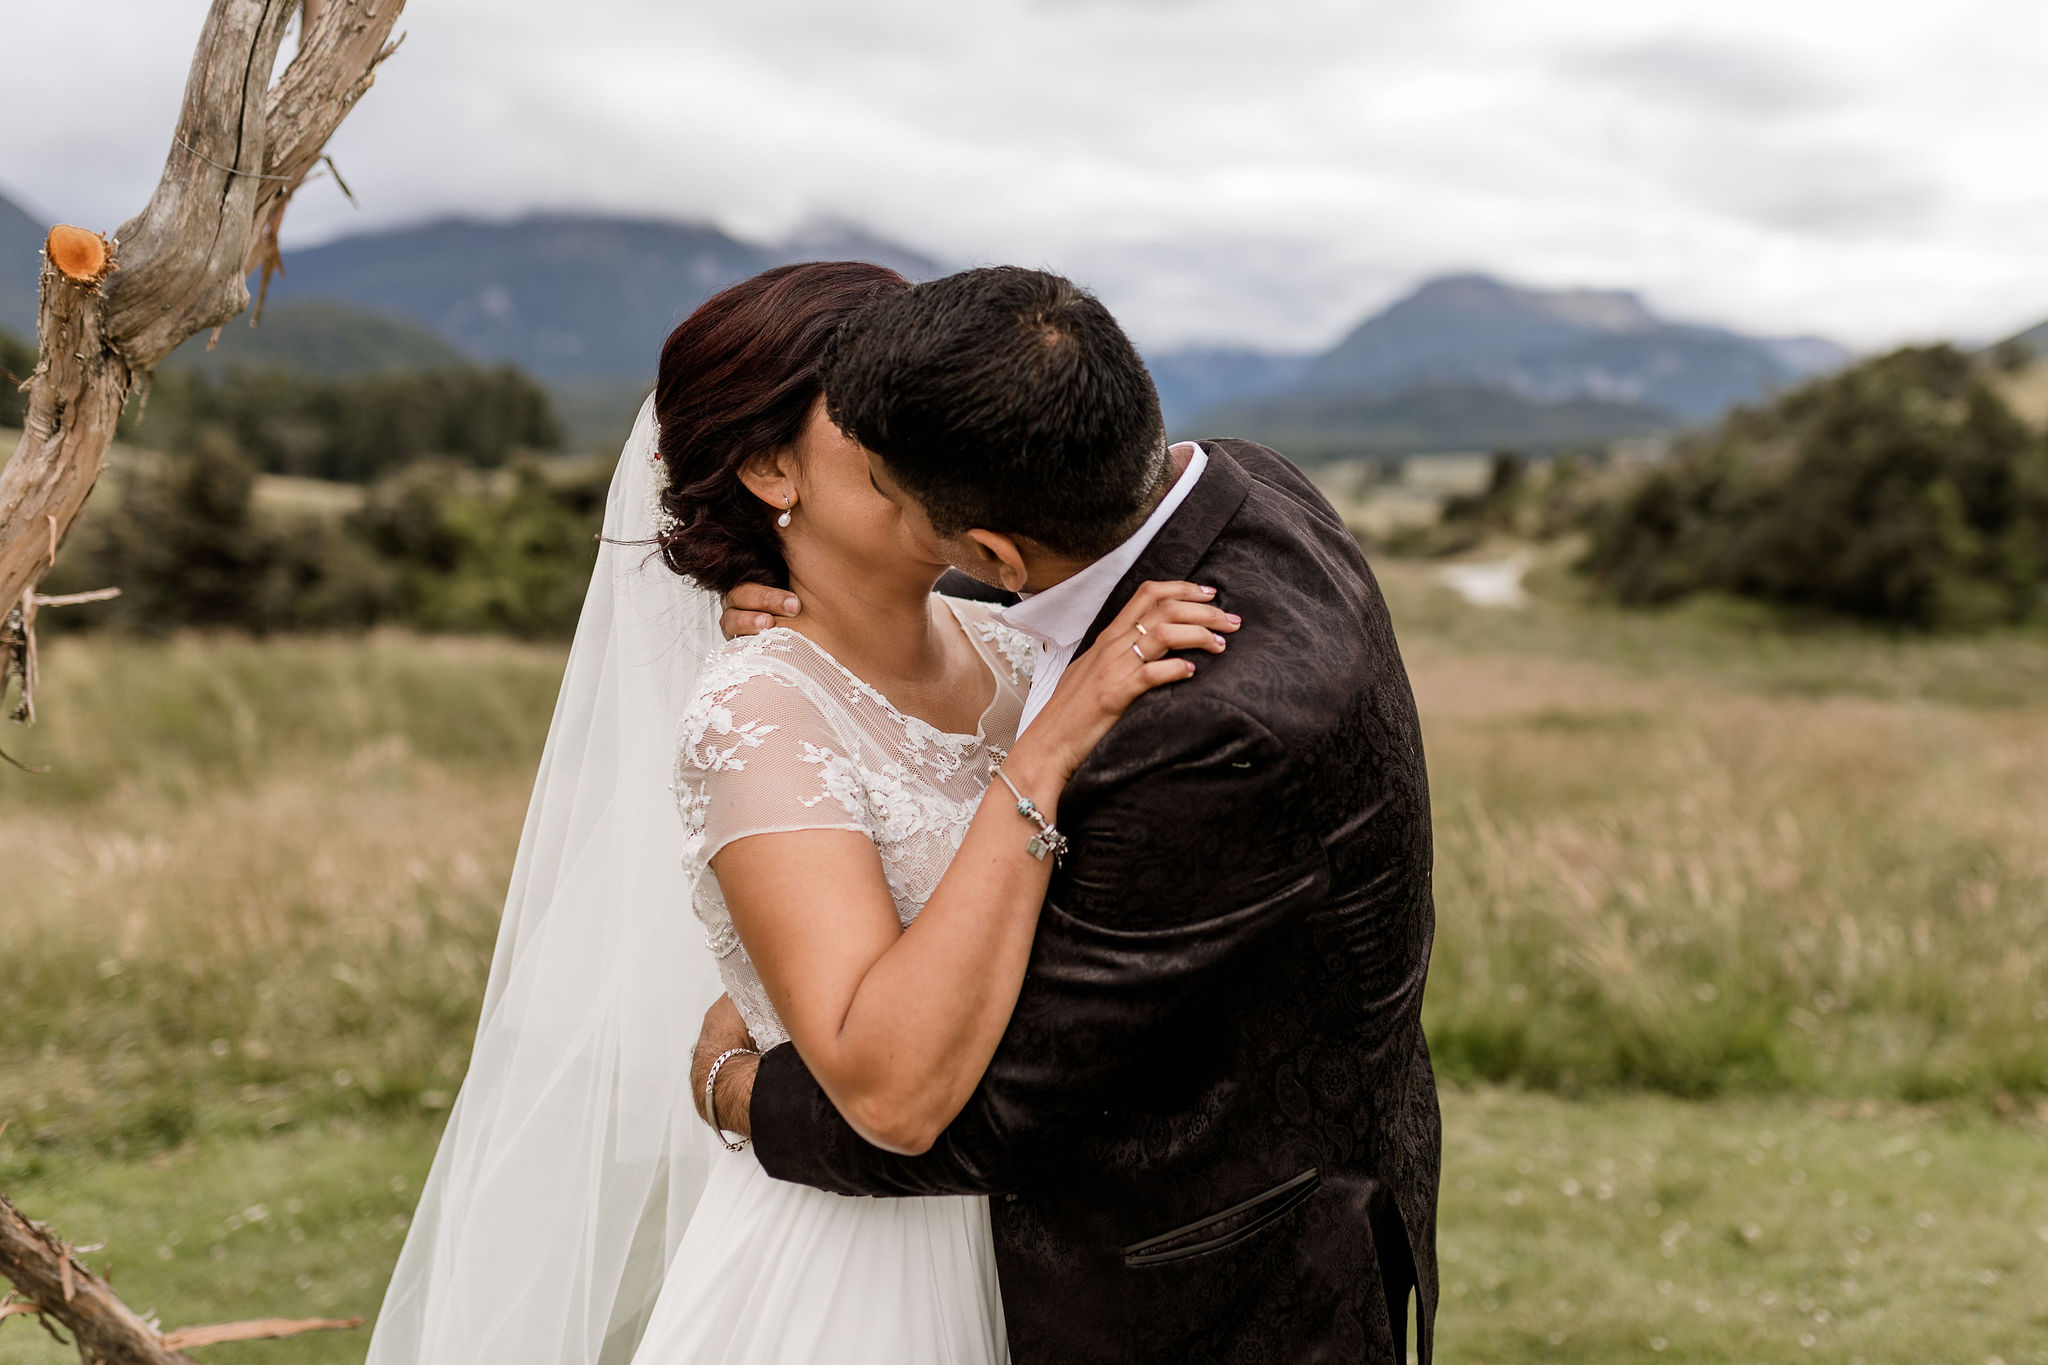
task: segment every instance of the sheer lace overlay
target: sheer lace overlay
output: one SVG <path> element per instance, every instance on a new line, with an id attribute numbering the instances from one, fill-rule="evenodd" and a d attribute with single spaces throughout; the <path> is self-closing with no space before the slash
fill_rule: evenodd
<path id="1" fill-rule="evenodd" d="M 783 627 L 729 642 L 707 659 L 681 723 L 676 792 L 686 831 L 685 860 L 695 882 L 694 911 L 703 922 L 726 988 L 761 1048 L 787 1041 L 787 1035 L 742 944 L 709 861 L 727 844 L 750 835 L 813 829 L 843 829 L 865 834 L 876 844 L 900 921 L 910 925 L 944 874 L 987 788 L 990 749 L 1013 743 L 1035 652 L 1028 638 L 995 620 L 985 604 L 944 598 L 996 680 L 995 694 L 974 735 L 951 734 L 903 713 L 809 639 Z"/>

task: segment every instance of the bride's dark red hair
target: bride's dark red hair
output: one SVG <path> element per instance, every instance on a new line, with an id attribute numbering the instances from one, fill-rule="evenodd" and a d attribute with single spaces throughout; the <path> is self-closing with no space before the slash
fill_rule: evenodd
<path id="1" fill-rule="evenodd" d="M 746 489 L 739 476 L 748 459 L 795 443 L 821 390 L 819 363 L 828 341 L 847 316 L 872 299 L 909 288 L 909 280 L 887 267 L 857 262 L 816 262 L 776 267 L 730 287 L 704 302 L 670 334 L 662 349 L 655 393 L 658 447 L 668 475 L 662 502 L 673 526 L 661 539 L 660 552 L 670 568 L 720 595 L 745 582 L 788 586 L 772 510 Z"/>

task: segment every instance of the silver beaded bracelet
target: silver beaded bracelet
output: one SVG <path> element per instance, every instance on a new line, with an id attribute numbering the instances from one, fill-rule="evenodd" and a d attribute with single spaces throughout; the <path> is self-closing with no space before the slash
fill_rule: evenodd
<path id="1" fill-rule="evenodd" d="M 999 753 L 990 766 L 991 775 L 1001 780 L 1016 799 L 1016 811 L 1035 825 L 1038 832 L 1028 840 L 1025 847 L 1028 854 L 1041 862 L 1050 854 L 1057 867 L 1069 847 L 1068 840 L 1037 808 L 1033 801 L 1021 793 L 1002 768 L 1003 755 Z"/>

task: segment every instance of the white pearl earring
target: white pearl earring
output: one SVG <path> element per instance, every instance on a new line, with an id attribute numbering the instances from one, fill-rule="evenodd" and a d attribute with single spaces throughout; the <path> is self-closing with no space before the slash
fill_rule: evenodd
<path id="1" fill-rule="evenodd" d="M 785 505 L 783 511 L 776 519 L 776 526 L 787 529 L 791 523 L 791 514 L 786 494 L 784 500 Z"/>

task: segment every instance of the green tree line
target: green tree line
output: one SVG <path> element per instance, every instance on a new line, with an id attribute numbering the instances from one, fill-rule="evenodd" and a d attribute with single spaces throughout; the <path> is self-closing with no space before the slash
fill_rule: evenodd
<path id="1" fill-rule="evenodd" d="M 176 367 L 157 371 L 124 413 L 118 436 L 126 443 L 169 451 L 194 451 L 207 433 L 222 433 L 258 470 L 360 484 L 429 456 L 487 468 L 500 466 L 522 453 L 558 450 L 563 433 L 544 389 L 516 367 L 461 366 L 330 378 L 279 368 L 232 368 L 217 376 Z M 0 365 L 16 382 L 0 382 L 0 425 L 21 425 L 23 396 L 15 385 L 34 369 L 35 347 L 0 332 Z"/>
<path id="2" fill-rule="evenodd" d="M 68 549 L 52 591 L 119 584 L 120 602 L 76 611 L 74 621 L 147 631 L 200 624 L 263 630 L 356 627 L 391 620 L 430 629 L 555 634 L 571 628 L 586 585 L 605 488 L 599 472 L 569 477 L 519 453 L 550 444 L 555 431 L 544 393 L 517 371 L 461 370 L 327 381 L 280 374 L 163 375 L 134 434 L 169 453 L 108 480 Z M 1486 490 L 1450 505 L 1430 544 L 1453 549 L 1492 530 L 1547 538 L 1577 527 L 1590 535 L 1581 567 L 1597 590 L 1628 606 L 1653 606 L 1712 592 L 1917 629 L 1966 629 L 2048 619 L 2048 438 L 2017 416 L 1998 391 L 1998 364 L 1947 346 L 1902 349 L 1802 387 L 1763 409 L 1738 411 L 1638 477 L 1623 477 L 1594 458 L 1531 462 L 1503 451 Z M 368 483 L 365 504 L 345 517 L 287 516 L 262 508 L 252 495 L 258 471 L 298 473 Z M 0 340 L 0 363 L 19 376 L 34 363 L 25 347 Z M 18 394 L 0 387 L 0 421 L 19 420 Z"/>
<path id="3" fill-rule="evenodd" d="M 563 636 L 573 630 L 593 564 L 610 471 L 595 467 L 551 468 L 527 459 L 489 475 L 445 461 L 420 461 L 371 485 L 361 507 L 344 514 L 276 511 L 257 499 L 258 471 L 222 433 L 204 433 L 193 450 L 138 460 L 106 476 L 44 587 L 55 594 L 118 585 L 120 598 L 48 613 L 46 628 L 164 633 L 181 628 L 223 628 L 251 632 L 357 629 L 389 623 L 437 631 Z"/>
<path id="4" fill-rule="evenodd" d="M 159 371 L 145 402 L 132 403 L 122 425 L 123 440 L 165 450 L 192 450 L 206 431 L 220 431 L 261 471 L 359 483 L 431 455 L 482 467 L 498 467 L 519 452 L 553 451 L 561 444 L 561 432 L 544 390 L 516 367 L 456 368 L 327 379 L 283 370 L 231 370 L 217 378 L 196 371 Z"/>

